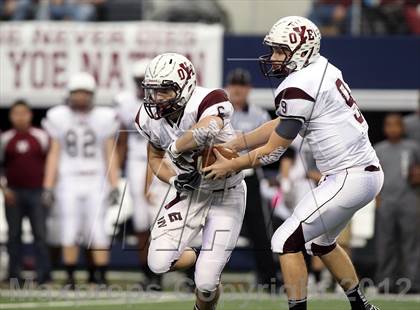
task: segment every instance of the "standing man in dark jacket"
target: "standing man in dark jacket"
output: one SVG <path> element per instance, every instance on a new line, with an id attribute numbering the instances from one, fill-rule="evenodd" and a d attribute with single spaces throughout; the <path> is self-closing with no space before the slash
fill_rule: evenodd
<path id="1" fill-rule="evenodd" d="M 420 98 L 417 111 L 404 117 L 404 121 L 405 133 L 407 138 L 417 142 L 420 147 Z M 417 270 L 418 270 L 415 282 L 415 287 L 420 288 L 420 259 L 417 265 Z M 413 169 L 412 174 L 413 178 L 420 180 L 420 165 Z M 420 210 L 420 186 L 418 186 L 416 192 L 417 190 L 417 198 L 418 210 Z M 420 249 L 420 229 L 418 229 L 418 246 Z M 420 222 L 420 211 L 417 216 L 419 219 L 418 221 Z"/>
<path id="2" fill-rule="evenodd" d="M 6 218 L 8 225 L 9 279 L 16 279 L 21 280 L 21 269 L 22 253 L 21 248 L 22 220 L 24 216 L 28 217 L 31 225 L 35 248 L 36 260 L 37 282 L 41 284 L 50 281 L 50 268 L 48 251 L 46 243 L 46 211 L 41 204 L 42 185 L 45 160 L 49 142 L 47 134 L 42 130 L 32 127 L 32 113 L 28 104 L 22 100 L 18 100 L 11 106 L 9 117 L 13 128 L 1 134 L 0 139 L 0 150 L 3 160 L 4 176 L 2 175 L 1 188 L 5 198 L 6 212 Z"/>
<path id="3" fill-rule="evenodd" d="M 378 282 L 389 280 L 391 293 L 398 293 L 399 278 L 405 278 L 410 280 L 410 292 L 418 292 L 415 283 L 418 262 L 420 258 L 420 251 L 417 231 L 419 223 L 418 216 L 419 211 L 416 191 L 419 187 L 420 183 L 413 175 L 414 168 L 420 165 L 420 147 L 414 140 L 403 139 L 404 129 L 403 122 L 401 115 L 393 113 L 386 116 L 384 126 L 386 140 L 377 144 L 375 149 L 384 171 L 384 185 L 377 199 L 377 220 L 376 235 L 378 266 Z M 380 293 L 387 293 L 380 286 Z"/>

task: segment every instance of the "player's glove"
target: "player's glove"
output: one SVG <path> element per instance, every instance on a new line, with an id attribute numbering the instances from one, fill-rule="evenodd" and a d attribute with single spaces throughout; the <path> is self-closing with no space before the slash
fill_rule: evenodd
<path id="1" fill-rule="evenodd" d="M 55 199 L 55 197 L 53 189 L 44 189 L 41 195 L 41 205 L 46 208 L 50 208 L 54 205 Z"/>
<path id="2" fill-rule="evenodd" d="M 184 173 L 174 176 L 170 179 L 170 183 L 175 187 L 178 192 L 190 192 L 199 189 L 201 182 L 201 175 L 196 169 L 195 171 Z"/>
<path id="3" fill-rule="evenodd" d="M 118 188 L 116 187 L 111 190 L 108 195 L 108 203 L 110 206 L 114 205 L 118 205 L 120 202 L 120 192 Z"/>

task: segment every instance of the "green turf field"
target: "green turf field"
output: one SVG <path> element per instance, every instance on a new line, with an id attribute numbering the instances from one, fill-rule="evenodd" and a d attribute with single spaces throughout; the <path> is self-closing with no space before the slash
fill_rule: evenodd
<path id="1" fill-rule="evenodd" d="M 39 310 L 43 309 L 56 310 L 76 309 L 85 310 L 137 309 L 142 310 L 179 310 L 192 309 L 193 305 L 193 295 L 180 297 L 170 296 L 163 298 L 158 296 L 141 298 L 136 297 L 135 299 L 126 298 L 93 299 L 73 298 L 70 300 L 56 300 L 48 302 L 34 299 L 12 299 L 4 297 L 0 298 L 0 309 L 34 309 Z M 242 297 L 233 295 L 228 295 L 220 300 L 218 309 L 231 310 L 245 310 L 288 309 L 284 298 L 255 297 L 247 295 Z M 388 297 L 385 299 L 375 299 L 374 303 L 379 306 L 382 310 L 416 310 L 420 309 L 420 297 L 408 299 L 401 297 L 394 297 L 398 300 L 392 300 L 393 298 Z M 345 300 L 340 297 L 331 295 L 323 297 L 316 297 L 310 300 L 308 304 L 308 309 L 315 310 L 324 310 L 328 309 L 341 310 L 345 310 L 350 309 L 349 305 Z"/>

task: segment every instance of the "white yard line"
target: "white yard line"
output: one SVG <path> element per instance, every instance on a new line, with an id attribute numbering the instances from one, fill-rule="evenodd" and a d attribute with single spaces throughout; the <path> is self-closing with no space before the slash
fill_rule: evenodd
<path id="1" fill-rule="evenodd" d="M 65 301 L 45 302 L 47 303 L 40 302 L 38 303 L 34 302 L 20 303 L 6 304 L 0 305 L 0 309 L 27 309 L 53 307 L 53 308 L 68 307 L 98 306 L 115 305 L 145 304 L 155 303 L 174 302 L 179 302 L 181 301 L 176 299 L 158 300 L 145 300 L 147 299 L 139 300 L 131 300 L 129 301 L 125 299 L 113 299 L 109 300 L 96 300 L 74 301 Z"/>
<path id="2" fill-rule="evenodd" d="M 169 294 L 165 293 L 155 294 L 156 293 L 150 294 L 145 293 L 143 297 L 128 298 L 129 296 L 125 298 L 106 298 L 99 300 L 77 300 L 55 301 L 46 301 L 32 302 L 10 303 L 0 305 L 0 309 L 30 309 L 44 307 L 42 308 L 51 307 L 72 307 L 95 306 L 118 305 L 143 304 L 159 303 L 172 302 L 181 302 L 186 301 L 193 300 L 193 295 L 179 294 Z M 154 298 L 150 298 L 152 294 Z"/>

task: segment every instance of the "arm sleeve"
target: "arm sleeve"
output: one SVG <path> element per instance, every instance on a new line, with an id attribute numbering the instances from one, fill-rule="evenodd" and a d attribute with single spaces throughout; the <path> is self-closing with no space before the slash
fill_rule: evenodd
<path id="1" fill-rule="evenodd" d="M 281 137 L 285 139 L 292 140 L 297 136 L 302 127 L 303 123 L 299 120 L 294 119 L 290 118 L 286 118 L 281 120 L 275 129 L 276 133 Z"/>
<path id="2" fill-rule="evenodd" d="M 283 90 L 277 95 L 275 101 L 276 109 L 276 113 L 280 118 L 287 119 L 294 119 L 299 121 L 303 123 L 310 120 L 312 112 L 314 107 L 315 101 L 312 97 L 303 90 L 299 88 L 291 87 Z"/>

